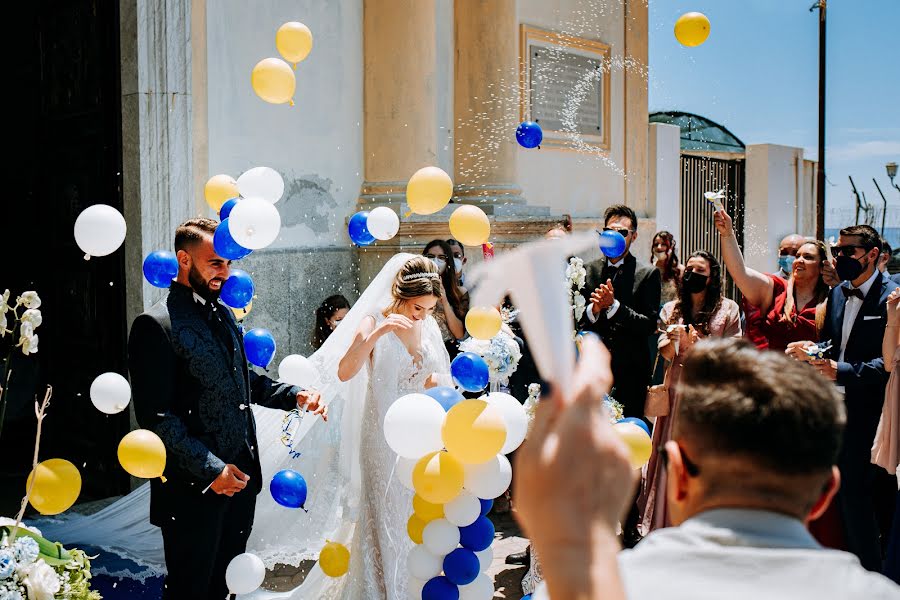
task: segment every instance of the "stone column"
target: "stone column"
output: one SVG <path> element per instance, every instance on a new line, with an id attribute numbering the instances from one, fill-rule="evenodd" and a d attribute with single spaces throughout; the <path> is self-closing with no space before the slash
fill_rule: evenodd
<path id="1" fill-rule="evenodd" d="M 454 97 L 455 127 L 454 136 L 456 201 L 480 204 L 490 214 L 497 205 L 525 203 L 515 182 L 517 146 L 514 133 L 518 122 L 519 100 L 519 66 L 516 0 L 456 0 L 454 4 L 455 46 L 456 51 Z"/>
<path id="2" fill-rule="evenodd" d="M 624 5 L 625 14 L 624 23 L 625 84 L 624 103 L 625 118 L 624 133 L 624 166 L 627 176 L 625 183 L 625 203 L 634 209 L 639 215 L 654 216 L 655 206 L 649 205 L 647 192 L 648 162 L 647 150 L 648 146 L 648 9 L 647 0 L 625 0 Z"/>

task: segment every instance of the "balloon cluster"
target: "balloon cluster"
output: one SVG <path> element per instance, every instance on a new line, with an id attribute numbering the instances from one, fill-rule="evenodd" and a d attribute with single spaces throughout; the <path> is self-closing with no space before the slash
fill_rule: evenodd
<path id="1" fill-rule="evenodd" d="M 399 216 L 389 207 L 378 207 L 370 211 L 361 211 L 354 214 L 348 222 L 348 233 L 354 244 L 361 247 L 369 245 L 378 240 L 386 241 L 395 237 L 399 230 L 400 223 Z"/>
<path id="2" fill-rule="evenodd" d="M 494 525 L 487 516 L 494 499 L 504 493 L 511 483 L 512 468 L 506 456 L 523 442 L 527 428 L 527 416 L 521 404 L 509 394 L 493 392 L 479 399 L 466 399 L 454 387 L 436 387 L 423 394 L 408 394 L 394 402 L 385 415 L 384 432 L 387 443 L 399 456 L 397 470 L 400 483 L 415 492 L 412 503 L 412 513 L 407 523 L 407 534 L 416 545 L 407 557 L 411 596 L 426 599 L 462 598 L 476 600 L 492 598 L 494 589 L 491 579 L 485 573 L 493 558 Z M 483 391 L 488 382 L 488 366 L 480 356 L 465 353 L 454 360 L 450 370 L 456 384 L 464 390 Z M 494 328 L 490 317 L 474 319 L 472 328 L 486 336 Z"/>
<path id="3" fill-rule="evenodd" d="M 313 45 L 313 37 L 309 27 L 299 22 L 286 22 L 276 32 L 276 47 L 284 60 L 272 57 L 261 60 L 254 67 L 251 74 L 251 84 L 254 91 L 264 101 L 274 104 L 282 104 L 287 103 L 293 106 L 293 98 L 296 87 L 296 80 L 294 72 L 298 63 L 304 60 L 309 54 Z M 285 60 L 293 64 L 293 69 L 288 64 Z"/>

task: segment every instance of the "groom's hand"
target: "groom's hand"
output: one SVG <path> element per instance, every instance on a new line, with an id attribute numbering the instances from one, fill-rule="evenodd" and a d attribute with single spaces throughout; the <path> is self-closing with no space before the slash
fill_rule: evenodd
<path id="1" fill-rule="evenodd" d="M 327 421 L 327 406 L 321 400 L 321 395 L 319 392 L 312 390 L 305 390 L 297 393 L 297 400 L 298 408 L 311 412 L 315 415 L 321 415 L 324 421 Z"/>
<path id="2" fill-rule="evenodd" d="M 235 464 L 227 464 L 217 478 L 213 482 L 210 487 L 216 493 L 231 496 L 245 488 L 250 477 L 244 473 Z"/>

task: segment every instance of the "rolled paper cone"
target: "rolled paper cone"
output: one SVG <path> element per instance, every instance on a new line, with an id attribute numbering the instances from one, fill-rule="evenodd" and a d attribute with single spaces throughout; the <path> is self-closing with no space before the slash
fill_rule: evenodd
<path id="1" fill-rule="evenodd" d="M 482 245 L 483 256 L 484 260 L 489 260 L 494 258 L 493 244 L 489 242 Z"/>
<path id="2" fill-rule="evenodd" d="M 674 342 L 675 354 L 678 355 L 679 353 L 680 339 L 676 339 Z"/>

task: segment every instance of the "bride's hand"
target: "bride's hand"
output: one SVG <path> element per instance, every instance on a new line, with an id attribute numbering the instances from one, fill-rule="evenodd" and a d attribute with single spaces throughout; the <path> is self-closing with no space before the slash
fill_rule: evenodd
<path id="1" fill-rule="evenodd" d="M 411 329 L 414 325 L 413 321 L 407 317 L 402 315 L 392 313 L 386 317 L 384 321 L 378 326 L 377 331 L 380 336 L 392 332 L 407 330 Z"/>

